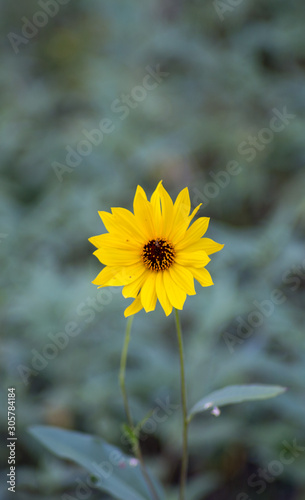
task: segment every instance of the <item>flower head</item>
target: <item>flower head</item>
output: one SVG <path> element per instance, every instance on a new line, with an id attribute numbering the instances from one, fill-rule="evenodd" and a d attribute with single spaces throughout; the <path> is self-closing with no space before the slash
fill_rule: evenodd
<path id="1" fill-rule="evenodd" d="M 160 181 L 149 202 L 143 189 L 138 185 L 133 204 L 134 213 L 122 208 L 111 208 L 112 213 L 98 212 L 108 232 L 88 239 L 98 249 L 93 253 L 105 266 L 93 282 L 99 287 L 114 286 L 123 286 L 123 297 L 135 299 L 125 311 L 125 317 L 139 312 L 143 307 L 146 312 L 154 310 L 158 299 L 166 315 L 170 314 L 173 308 L 182 309 L 187 295 L 195 295 L 194 278 L 203 286 L 214 285 L 211 277 L 205 267 L 210 260 L 209 255 L 222 249 L 222 245 L 208 238 L 202 238 L 208 228 L 209 218 L 205 217 L 198 218 L 189 228 L 191 222 L 201 205 L 197 206 L 190 215 L 191 205 L 188 188 L 182 189 L 174 203 Z"/>

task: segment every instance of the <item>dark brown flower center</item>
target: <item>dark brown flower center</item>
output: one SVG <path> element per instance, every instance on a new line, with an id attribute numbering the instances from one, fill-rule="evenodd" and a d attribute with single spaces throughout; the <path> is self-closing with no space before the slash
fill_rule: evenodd
<path id="1" fill-rule="evenodd" d="M 145 267 L 153 271 L 162 271 L 167 269 L 173 264 L 175 256 L 175 251 L 173 245 L 164 239 L 156 238 L 158 239 L 151 240 L 143 246 L 142 257 Z"/>

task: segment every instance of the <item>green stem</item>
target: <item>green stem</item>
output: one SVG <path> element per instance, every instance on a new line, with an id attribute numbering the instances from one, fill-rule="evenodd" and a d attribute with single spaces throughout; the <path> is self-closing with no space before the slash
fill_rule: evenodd
<path id="1" fill-rule="evenodd" d="M 121 357 L 120 368 L 119 379 L 121 390 L 123 397 L 124 406 L 129 426 L 132 428 L 133 427 L 132 418 L 129 406 L 125 382 L 125 377 L 127 358 L 129 342 L 130 342 L 130 334 L 134 316 L 130 316 L 127 322 L 124 344 Z"/>
<path id="2" fill-rule="evenodd" d="M 177 334 L 179 348 L 180 362 L 181 386 L 181 401 L 182 405 L 183 425 L 183 442 L 182 463 L 181 467 L 180 490 L 180 500 L 185 500 L 185 491 L 186 481 L 188 462 L 188 424 L 187 407 L 186 384 L 185 379 L 184 356 L 182 334 L 178 311 L 179 310 L 175 309 L 175 314 Z"/>
<path id="3" fill-rule="evenodd" d="M 120 365 L 119 379 L 121 390 L 123 397 L 125 411 L 130 429 L 133 431 L 135 430 L 133 423 L 132 416 L 130 411 L 128 399 L 125 382 L 126 367 L 127 361 L 128 348 L 130 340 L 130 334 L 134 316 L 130 316 L 127 322 L 125 337 L 121 358 Z M 154 500 L 160 500 L 154 486 L 146 469 L 138 438 L 134 446 L 134 452 L 136 456 L 139 461 L 142 472 L 153 499 Z"/>

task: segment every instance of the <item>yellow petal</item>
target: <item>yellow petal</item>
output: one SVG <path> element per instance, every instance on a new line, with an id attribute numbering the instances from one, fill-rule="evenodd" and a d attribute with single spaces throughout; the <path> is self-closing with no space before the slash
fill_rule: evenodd
<path id="1" fill-rule="evenodd" d="M 127 317 L 135 314 L 140 311 L 143 307 L 139 295 L 132 303 L 131 305 L 126 308 L 124 312 L 124 316 Z"/>
<path id="2" fill-rule="evenodd" d="M 189 215 L 191 207 L 189 192 L 188 188 L 184 188 L 179 194 L 176 199 L 174 206 L 174 218 L 173 225 L 174 227 L 178 225 L 182 222 L 188 220 Z"/>
<path id="3" fill-rule="evenodd" d="M 99 274 L 92 283 L 100 286 L 98 287 L 113 286 L 123 286 L 133 282 L 146 270 L 142 263 L 138 263 L 130 266 L 106 266 Z"/>
<path id="4" fill-rule="evenodd" d="M 106 266 L 98 275 L 92 282 L 93 284 L 98 285 L 100 286 L 98 287 L 111 286 L 119 286 L 123 285 L 119 276 L 117 276 L 121 268 L 119 267 L 114 267 Z"/>
<path id="5" fill-rule="evenodd" d="M 129 298 L 131 297 L 136 298 L 138 294 L 140 289 L 144 283 L 147 278 L 148 271 L 145 270 L 144 265 L 143 268 L 142 272 L 135 280 L 123 287 L 122 293 L 125 298 Z"/>
<path id="6" fill-rule="evenodd" d="M 107 231 L 110 232 L 114 226 L 115 229 L 116 227 L 114 224 L 114 216 L 108 212 L 103 211 L 99 211 L 98 213 Z"/>
<path id="7" fill-rule="evenodd" d="M 159 193 L 161 201 L 162 223 L 162 236 L 167 238 L 172 228 L 173 222 L 174 212 L 174 208 L 173 202 L 170 196 L 161 183 L 159 186 Z"/>
<path id="8" fill-rule="evenodd" d="M 134 200 L 134 212 L 138 229 L 143 234 L 146 239 L 152 239 L 157 237 L 154 226 L 153 215 L 153 210 L 151 204 L 147 200 L 146 195 L 143 189 L 138 185 Z"/>
<path id="9" fill-rule="evenodd" d="M 219 251 L 224 247 L 224 244 L 220 244 L 216 242 L 211 239 L 207 238 L 202 238 L 202 244 L 203 242 L 205 252 L 209 255 Z"/>
<path id="10" fill-rule="evenodd" d="M 210 260 L 205 251 L 200 251 L 190 252 L 189 253 L 187 249 L 178 252 L 175 258 L 175 262 L 176 262 L 182 266 L 191 267 L 196 267 L 200 268 L 206 266 Z"/>
<path id="11" fill-rule="evenodd" d="M 174 226 L 170 235 L 170 237 L 175 245 L 185 238 L 186 232 L 189 225 L 192 220 L 202 205 L 200 203 L 193 211 L 190 216 L 182 218 L 181 221 Z"/>
<path id="12" fill-rule="evenodd" d="M 112 208 L 112 213 L 101 211 L 99 213 L 104 225 L 109 233 L 117 237 L 121 237 L 124 239 L 128 239 L 132 242 L 133 241 L 138 243 L 143 241 L 143 236 L 141 232 L 137 227 L 135 216 L 129 211 L 123 208 Z"/>
<path id="13" fill-rule="evenodd" d="M 210 218 L 206 217 L 202 217 L 198 219 L 197 219 L 186 232 L 184 237 L 179 243 L 175 245 L 176 250 L 184 249 L 185 248 L 193 243 L 197 242 L 205 233 L 207 229 L 209 224 Z"/>
<path id="14" fill-rule="evenodd" d="M 170 275 L 169 271 L 165 271 L 164 270 L 163 275 L 164 284 L 168 298 L 173 307 L 177 309 L 183 309 L 183 306 L 186 299 L 186 292 L 181 289 L 172 279 Z"/>
<path id="15" fill-rule="evenodd" d="M 154 224 L 155 234 L 162 235 L 162 229 L 161 206 L 160 190 L 160 186 L 162 183 L 162 181 L 160 181 L 157 187 L 153 193 L 151 197 L 150 203 L 151 203 L 153 214 L 153 220 Z"/>
<path id="16" fill-rule="evenodd" d="M 189 217 L 189 223 L 190 223 L 201 207 L 202 205 L 202 203 L 201 203 L 196 207 L 194 208 L 196 209 L 194 209 Z"/>
<path id="17" fill-rule="evenodd" d="M 147 196 L 143 188 L 139 185 L 138 184 L 135 196 L 134 203 L 135 205 L 135 200 L 138 195 L 142 196 L 145 200 L 147 200 Z"/>
<path id="18" fill-rule="evenodd" d="M 137 221 L 133 213 L 124 208 L 116 207 L 111 209 L 115 219 L 116 232 L 123 233 L 127 232 L 135 241 L 139 242 L 143 242 L 143 235 L 141 231 L 137 225 Z"/>
<path id="19" fill-rule="evenodd" d="M 196 293 L 194 286 L 194 279 L 192 274 L 187 268 L 183 267 L 176 263 L 171 267 L 169 268 L 169 272 L 172 279 L 177 285 L 189 295 L 195 295 Z"/>
<path id="20" fill-rule="evenodd" d="M 204 268 L 200 269 L 196 268 L 189 268 L 195 279 L 199 282 L 201 286 L 210 286 L 214 284 L 211 277 L 210 273 Z"/>
<path id="21" fill-rule="evenodd" d="M 95 247 L 99 248 L 101 246 L 100 243 L 100 236 L 104 236 L 102 235 L 99 235 L 95 236 L 88 238 L 88 241 L 94 245 Z M 107 232 L 106 234 L 108 234 Z"/>
<path id="22" fill-rule="evenodd" d="M 116 266 L 120 265 L 123 266 L 127 266 L 138 263 L 141 259 L 139 251 L 133 250 L 118 250 L 114 248 L 107 248 L 103 247 L 105 248 L 100 248 L 96 250 L 93 254 L 99 259 L 101 263 L 111 266 Z"/>
<path id="23" fill-rule="evenodd" d="M 180 252 L 184 252 L 191 253 L 200 251 L 204 251 L 206 254 L 204 244 L 203 244 L 201 239 L 200 239 L 195 243 L 193 243 L 181 249 Z M 178 246 L 176 247 L 176 251 Z"/>
<path id="24" fill-rule="evenodd" d="M 134 226 L 136 221 L 134 214 L 130 211 L 124 208 L 120 207 L 113 207 L 112 206 L 111 211 L 113 215 L 116 219 L 117 220 L 121 219 L 124 223 L 125 226 L 129 226 L 129 229 L 134 230 Z"/>
<path id="25" fill-rule="evenodd" d="M 144 308 L 146 312 L 148 312 L 154 310 L 156 306 L 157 297 L 156 290 L 156 274 L 158 274 L 154 272 L 150 272 L 147 277 L 142 287 L 140 295 L 141 295 L 141 301 Z"/>
<path id="26" fill-rule="evenodd" d="M 159 272 L 157 273 L 156 282 L 156 291 L 158 299 L 167 317 L 170 313 L 171 315 L 172 309 L 173 307 L 169 301 L 166 291 L 163 279 L 163 272 Z"/>
<path id="27" fill-rule="evenodd" d="M 186 252 L 193 253 L 191 252 L 203 251 L 208 255 L 209 255 L 222 249 L 224 245 L 219 244 L 207 238 L 203 238 L 194 243 L 187 247 L 182 249 L 181 251 Z M 205 241 L 208 240 L 208 243 Z"/>
<path id="28" fill-rule="evenodd" d="M 123 234 L 119 236 L 112 233 L 106 233 L 89 238 L 89 240 L 92 244 L 98 248 L 102 248 L 103 247 L 121 249 L 126 250 L 141 249 L 140 243 L 139 243 L 132 237 L 127 234 Z"/>

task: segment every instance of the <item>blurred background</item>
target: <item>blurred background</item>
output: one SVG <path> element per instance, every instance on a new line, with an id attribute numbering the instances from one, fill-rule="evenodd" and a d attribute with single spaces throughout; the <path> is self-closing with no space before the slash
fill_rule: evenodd
<path id="1" fill-rule="evenodd" d="M 189 500 L 260 500 L 305 500 L 305 395 L 304 303 L 305 293 L 305 174 L 304 170 L 305 62 L 304 2 L 271 0 L 187 0 L 120 1 L 50 0 L 11 2 L 1 1 L 1 178 L 0 217 L 1 291 L 1 435 L 1 499 L 9 498 L 6 485 L 7 463 L 7 387 L 17 387 L 17 500 L 75 498 L 79 478 L 87 478 L 87 473 L 73 464 L 61 461 L 42 448 L 26 431 L 31 424 L 53 425 L 99 435 L 128 452 L 122 441 L 123 407 L 118 384 L 118 372 L 125 325 L 123 312 L 129 301 L 122 298 L 121 289 L 99 290 L 91 283 L 101 268 L 87 237 L 105 232 L 97 211 L 119 206 L 131 209 L 137 183 L 151 195 L 160 179 L 173 198 L 188 185 L 193 206 L 203 203 L 198 215 L 212 217 L 208 236 L 226 245 L 207 266 L 216 284 L 211 288 L 197 287 L 197 295 L 187 299 L 181 318 L 184 333 L 190 406 L 206 393 L 230 384 L 260 383 L 285 385 L 289 390 L 280 397 L 266 401 L 225 407 L 218 418 L 208 413 L 195 417 L 190 428 Z M 141 442 L 147 463 L 165 486 L 168 499 L 176 498 L 181 454 L 181 416 L 175 405 L 179 404 L 179 364 L 173 316 L 166 318 L 159 306 L 154 314 L 141 312 L 135 317 L 128 361 L 127 383 L 134 419 L 141 420 L 149 410 L 158 408 L 163 422 L 151 421 L 143 428 Z M 100 492 L 90 492 L 90 499 L 109 498 Z"/>

